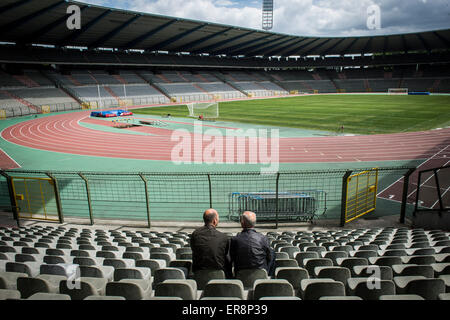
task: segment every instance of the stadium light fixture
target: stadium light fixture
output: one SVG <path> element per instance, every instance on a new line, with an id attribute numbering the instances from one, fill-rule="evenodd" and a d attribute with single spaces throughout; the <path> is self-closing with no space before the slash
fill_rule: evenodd
<path id="1" fill-rule="evenodd" d="M 271 30 L 273 27 L 273 0 L 263 0 L 262 15 L 262 29 L 267 30 Z"/>

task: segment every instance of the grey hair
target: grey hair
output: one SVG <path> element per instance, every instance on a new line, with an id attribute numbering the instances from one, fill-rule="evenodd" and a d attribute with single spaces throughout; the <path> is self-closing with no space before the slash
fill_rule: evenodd
<path id="1" fill-rule="evenodd" d="M 256 225 L 256 216 L 253 220 L 249 215 L 243 215 L 245 214 L 241 215 L 241 221 L 244 227 L 247 228 L 254 228 Z"/>

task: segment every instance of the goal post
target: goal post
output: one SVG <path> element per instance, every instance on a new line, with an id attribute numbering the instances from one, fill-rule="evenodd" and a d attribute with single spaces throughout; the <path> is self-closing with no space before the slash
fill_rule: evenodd
<path id="1" fill-rule="evenodd" d="M 189 117 L 193 117 L 197 118 L 201 116 L 205 119 L 217 119 L 219 116 L 219 103 L 215 101 L 211 101 L 213 102 L 206 102 L 188 103 L 187 105 L 189 112 Z"/>
<path id="2" fill-rule="evenodd" d="M 391 95 L 408 95 L 409 90 L 407 89 L 409 88 L 389 88 L 388 90 L 388 94 Z"/>

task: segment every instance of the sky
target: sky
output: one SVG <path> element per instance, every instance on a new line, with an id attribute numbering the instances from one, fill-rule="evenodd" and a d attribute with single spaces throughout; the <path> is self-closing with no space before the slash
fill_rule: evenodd
<path id="1" fill-rule="evenodd" d="M 382 35 L 437 30 L 450 28 L 450 0 L 274 0 L 273 32 L 302 36 L 351 36 Z M 82 2 L 115 8 L 203 21 L 261 30 L 262 26 L 262 0 L 112 0 L 78 0 Z"/>

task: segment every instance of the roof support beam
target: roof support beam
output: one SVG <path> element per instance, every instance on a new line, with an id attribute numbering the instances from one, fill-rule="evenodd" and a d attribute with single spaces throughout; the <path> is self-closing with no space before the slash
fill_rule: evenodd
<path id="1" fill-rule="evenodd" d="M 161 42 L 145 49 L 148 51 L 160 50 L 162 49 L 168 45 L 183 38 L 188 35 L 206 26 L 207 24 L 205 23 L 179 34 L 162 42 Z"/>
<path id="2" fill-rule="evenodd" d="M 280 41 L 282 39 L 287 37 L 288 36 L 283 36 L 285 37 L 273 39 L 268 41 L 264 41 L 264 42 L 254 45 L 245 49 L 239 49 L 231 51 L 228 51 L 230 54 L 237 53 L 237 54 L 250 55 L 255 52 L 257 52 L 259 48 L 264 47 L 272 43 Z"/>
<path id="3" fill-rule="evenodd" d="M 450 41 L 449 41 L 442 36 L 436 31 L 432 33 L 439 38 L 439 40 L 445 44 L 447 48 L 450 47 Z"/>
<path id="4" fill-rule="evenodd" d="M 157 33 L 168 27 L 179 20 L 177 19 L 173 19 L 154 29 L 132 40 L 126 44 L 121 47 L 121 49 L 127 49 L 134 48 L 138 45 Z"/>
<path id="5" fill-rule="evenodd" d="M 279 43 L 274 44 L 268 47 L 265 47 L 260 50 L 259 51 L 258 55 L 261 55 L 266 56 L 265 52 L 271 52 L 275 51 L 278 52 L 278 50 L 274 48 L 279 48 L 280 46 L 292 41 L 293 40 L 292 36 L 291 38 L 283 41 Z M 245 54 L 249 55 L 252 55 L 257 53 L 257 51 L 253 51 Z"/>
<path id="6" fill-rule="evenodd" d="M 343 51 L 342 49 L 342 55 L 343 55 L 347 54 L 349 49 L 359 40 L 359 38 L 355 38 Z"/>
<path id="7" fill-rule="evenodd" d="M 314 46 L 305 53 L 303 54 L 306 56 L 314 50 L 315 50 L 321 47 L 330 41 L 332 40 L 330 39 L 328 39 L 324 41 L 323 42 L 318 44 Z"/>
<path id="8" fill-rule="evenodd" d="M 285 56 L 290 56 L 296 53 L 298 53 L 298 51 L 315 42 L 319 40 L 319 38 L 317 38 L 307 43 L 300 46 L 296 47 L 295 48 L 291 50 L 286 53 L 285 52 Z M 311 40 L 311 38 L 307 38 L 309 39 L 304 39 L 307 40 Z M 301 54 L 297 54 L 300 55 L 301 57 Z"/>
<path id="9" fill-rule="evenodd" d="M 141 17 L 140 13 L 139 15 L 136 15 L 121 25 L 111 31 L 94 42 L 88 45 L 89 48 L 95 48 L 100 47 L 106 42 L 112 38 L 126 28 L 131 24 Z"/>
<path id="10" fill-rule="evenodd" d="M 104 18 L 109 15 L 112 11 L 113 10 L 108 9 L 101 14 L 97 17 L 92 20 L 79 30 L 73 32 L 68 36 L 57 43 L 60 46 L 64 46 L 69 45 L 87 31 L 94 26 Z"/>
<path id="11" fill-rule="evenodd" d="M 24 0 L 17 2 L 13 3 L 0 7 L 0 14 L 2 14 L 8 11 L 16 8 L 28 3 L 32 1 L 33 0 Z"/>
<path id="12" fill-rule="evenodd" d="M 228 32 L 234 28 L 232 27 L 231 27 L 223 30 L 210 35 L 197 40 L 193 41 L 189 43 L 179 47 L 173 50 L 174 51 L 181 52 L 186 51 L 190 51 L 190 49 L 202 43 Z"/>
<path id="13" fill-rule="evenodd" d="M 402 40 L 403 50 L 405 53 L 409 53 L 407 52 L 409 51 L 406 39 L 404 35 L 401 35 Z"/>
<path id="14" fill-rule="evenodd" d="M 193 53 L 203 53 L 208 51 L 213 50 L 222 46 L 226 45 L 226 44 L 240 39 L 256 32 L 257 31 L 251 31 L 244 34 L 239 35 L 232 38 L 221 41 L 212 45 L 207 46 L 200 49 L 195 50 Z"/>
<path id="15" fill-rule="evenodd" d="M 367 42 L 361 53 L 362 56 L 364 56 L 364 54 L 369 53 L 368 51 L 372 43 L 373 39 L 372 37 L 369 37 Z"/>
<path id="16" fill-rule="evenodd" d="M 298 44 L 303 42 L 308 39 L 307 38 L 303 38 L 301 39 L 296 41 L 290 44 L 279 49 L 273 50 L 265 54 L 265 56 L 273 56 L 278 53 L 280 53 Z"/>
<path id="17" fill-rule="evenodd" d="M 34 19 L 42 15 L 63 4 L 66 3 L 64 0 L 57 2 L 49 6 L 34 12 L 28 15 L 1 26 L 0 27 L 0 34 L 4 34 L 10 32 L 16 28 L 17 28 L 33 19 Z"/>
<path id="18" fill-rule="evenodd" d="M 422 43 L 424 47 L 429 54 L 430 50 L 431 52 L 429 44 L 426 41 L 423 36 L 419 33 L 416 34 L 417 37 Z"/>
<path id="19" fill-rule="evenodd" d="M 42 36 L 46 34 L 55 28 L 59 25 L 65 23 L 67 20 L 71 15 L 71 13 L 60 18 L 49 24 L 48 24 L 37 30 L 32 34 L 20 40 L 19 43 L 26 44 L 38 39 Z M 84 7 L 80 8 L 80 12 L 83 12 L 89 6 L 82 6 Z"/>
<path id="20" fill-rule="evenodd" d="M 327 55 L 344 41 L 347 38 L 342 38 L 338 41 L 332 46 L 322 53 L 322 56 L 326 56 Z M 335 54 L 337 54 L 336 52 Z"/>
<path id="21" fill-rule="evenodd" d="M 384 38 L 383 50 L 383 54 L 386 54 L 388 42 L 388 38 L 386 35 Z"/>
<path id="22" fill-rule="evenodd" d="M 225 48 L 216 51 L 212 54 L 225 53 L 229 54 L 239 49 L 241 49 L 244 47 L 246 47 L 252 44 L 266 39 L 270 37 L 271 37 L 271 35 L 267 35 L 262 37 L 248 41 L 244 43 L 240 43 L 240 44 Z"/>

